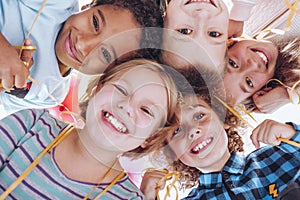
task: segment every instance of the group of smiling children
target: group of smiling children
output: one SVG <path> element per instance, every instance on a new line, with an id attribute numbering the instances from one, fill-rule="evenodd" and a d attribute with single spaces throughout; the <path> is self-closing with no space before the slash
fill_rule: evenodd
<path id="1" fill-rule="evenodd" d="M 6 110 L 0 123 L 0 199 L 156 199 L 158 183 L 165 174 L 154 170 L 145 173 L 140 190 L 130 178 L 119 163 L 119 156 L 126 156 L 134 159 L 156 152 L 163 152 L 168 162 L 168 170 L 180 172 L 179 182 L 183 188 L 195 187 L 185 199 L 289 199 L 300 194 L 300 148 L 296 146 L 300 141 L 300 127 L 292 123 L 281 123 L 267 119 L 253 130 L 251 140 L 258 149 L 246 156 L 242 154 L 243 142 L 238 132 L 245 124 L 230 108 L 242 103 L 249 111 L 272 112 L 280 106 L 299 97 L 296 83 L 299 79 L 299 38 L 281 45 L 270 42 L 239 38 L 227 42 L 228 38 L 242 35 L 243 21 L 248 18 L 255 1 L 235 1 L 229 18 L 228 8 L 222 0 L 199 1 L 175 0 L 158 2 L 150 0 L 104 0 L 94 1 L 85 10 L 77 13 L 78 1 L 56 2 L 41 0 L 34 3 L 21 0 L 1 1 L 1 42 L 0 71 L 1 87 L 4 91 L 0 95 L 0 101 Z M 70 84 L 70 72 L 74 69 L 86 74 L 98 75 L 90 82 L 80 104 L 81 114 L 86 124 L 80 129 L 51 115 L 46 108 L 52 107 L 63 101 Z M 239 12 L 236 6 L 243 6 L 248 9 Z M 14 20 L 17 15 L 17 25 L 7 26 Z M 278 102 L 269 103 L 276 93 Z M 259 148 L 260 141 L 269 145 Z M 295 144 L 284 143 L 288 140 Z"/>

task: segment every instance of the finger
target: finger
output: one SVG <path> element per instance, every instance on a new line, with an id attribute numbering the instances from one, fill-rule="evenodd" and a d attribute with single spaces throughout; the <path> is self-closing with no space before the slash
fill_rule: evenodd
<path id="1" fill-rule="evenodd" d="M 273 87 L 267 87 L 263 89 L 263 91 L 268 92 L 274 89 Z"/>
<path id="2" fill-rule="evenodd" d="M 6 90 L 7 90 L 13 87 L 14 85 L 13 86 L 14 81 L 14 77 L 12 76 L 8 76 L 4 78 L 3 77 L 1 83 L 3 88 Z"/>
<path id="3" fill-rule="evenodd" d="M 15 78 L 15 86 L 18 88 L 22 88 L 26 86 L 27 79 L 29 75 L 29 70 L 27 69 L 20 75 L 16 75 Z"/>
<path id="4" fill-rule="evenodd" d="M 262 113 L 259 108 L 255 108 L 252 112 L 258 113 Z"/>
<path id="5" fill-rule="evenodd" d="M 23 50 L 21 56 L 20 56 L 22 61 L 24 61 L 28 63 L 26 67 L 30 67 L 29 66 L 33 60 L 32 58 L 34 51 L 32 50 L 25 50 L 27 49 Z M 32 41 L 29 39 L 25 39 L 24 45 L 27 46 L 32 46 Z"/>
<path id="6" fill-rule="evenodd" d="M 260 90 L 256 92 L 253 96 L 253 97 L 257 97 L 262 96 L 266 94 L 266 92 L 262 90 Z"/>
<path id="7" fill-rule="evenodd" d="M 261 147 L 260 146 L 259 139 L 258 140 L 258 135 L 260 127 L 259 126 L 257 127 L 253 130 L 251 136 L 250 134 L 250 138 L 251 140 L 253 145 L 257 148 Z"/>

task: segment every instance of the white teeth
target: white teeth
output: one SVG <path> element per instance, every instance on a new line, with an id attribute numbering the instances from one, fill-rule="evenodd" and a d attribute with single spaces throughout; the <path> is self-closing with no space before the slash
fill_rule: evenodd
<path id="1" fill-rule="evenodd" d="M 128 130 L 127 129 L 124 125 L 111 115 L 108 114 L 110 113 L 105 113 L 104 117 L 106 118 L 108 122 L 109 122 L 118 130 L 123 133 L 124 133 Z"/>
<path id="2" fill-rule="evenodd" d="M 208 139 L 199 144 L 195 147 L 192 149 L 192 151 L 197 152 L 209 144 L 212 140 L 213 139 L 209 138 Z"/>
<path id="3" fill-rule="evenodd" d="M 206 2 L 210 3 L 210 0 L 191 0 L 191 2 Z"/>
<path id="4" fill-rule="evenodd" d="M 261 51 L 256 51 L 257 54 L 261 57 L 265 64 L 266 66 L 268 64 L 268 60 L 264 53 L 260 52 Z"/>

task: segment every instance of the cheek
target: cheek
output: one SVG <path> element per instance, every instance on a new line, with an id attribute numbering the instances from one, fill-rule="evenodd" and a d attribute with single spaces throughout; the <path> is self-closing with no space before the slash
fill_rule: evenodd
<path id="1" fill-rule="evenodd" d="M 182 159 L 187 159 L 188 155 L 187 157 L 189 151 L 188 146 L 189 146 L 185 141 L 183 138 L 178 138 L 171 140 L 170 144 L 169 142 L 170 147 L 174 152 L 177 158 Z"/>

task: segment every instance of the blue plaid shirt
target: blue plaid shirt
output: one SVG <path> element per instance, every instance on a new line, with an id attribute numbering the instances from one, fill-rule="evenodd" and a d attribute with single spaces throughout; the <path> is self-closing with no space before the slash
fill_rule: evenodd
<path id="1" fill-rule="evenodd" d="M 274 199 L 288 186 L 294 184 L 300 186 L 300 148 L 282 142 L 279 146 L 265 146 L 251 153 L 246 158 L 240 154 L 232 154 L 221 172 L 202 174 L 199 177 L 199 183 L 198 187 L 193 189 L 185 200 L 192 199 L 196 200 L 203 199 L 215 200 L 242 199 L 252 200 L 259 199 Z M 300 125 L 292 124 L 297 132 L 292 139 L 293 141 L 300 142 Z"/>

